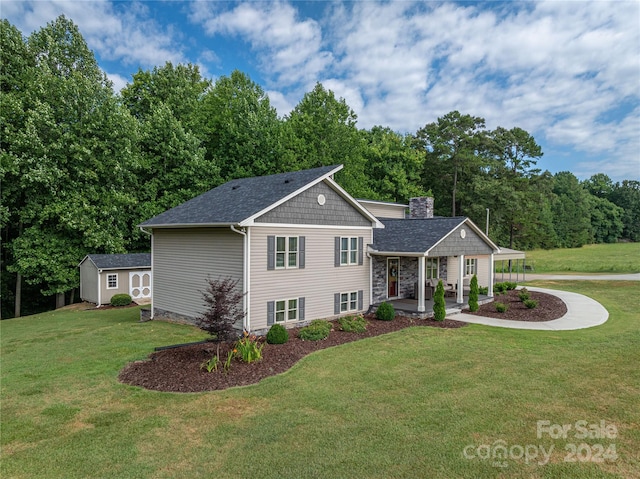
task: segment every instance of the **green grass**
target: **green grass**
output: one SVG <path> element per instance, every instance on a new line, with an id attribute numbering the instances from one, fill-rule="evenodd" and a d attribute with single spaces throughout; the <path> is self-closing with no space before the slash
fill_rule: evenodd
<path id="1" fill-rule="evenodd" d="M 526 251 L 526 264 L 534 266 L 534 273 L 636 273 L 640 272 L 640 243 L 618 243 L 616 244 L 606 244 L 586 245 L 580 248 L 545 250 Z"/>
<path id="2" fill-rule="evenodd" d="M 156 322 L 138 323 L 138 309 L 99 311 L 60 311 L 0 322 L 1 344 L 2 453 L 1 478 L 248 478 L 400 478 L 404 477 L 465 478 L 578 478 L 639 477 L 640 465 L 640 331 L 638 282 L 536 282 L 537 286 L 556 287 L 585 294 L 601 302 L 610 312 L 610 320 L 600 327 L 572 332 L 538 332 L 471 326 L 460 329 L 413 328 L 324 350 L 302 359 L 291 371 L 248 387 L 210 393 L 188 394 L 158 393 L 117 383 L 117 372 L 129 361 L 144 358 L 155 346 L 202 339 L 205 335 L 192 327 Z M 482 459 L 465 459 L 464 449 L 496 444 L 497 440 L 511 446 L 541 445 L 554 448 L 550 464 L 525 463 L 524 459 L 508 459 L 504 468 Z M 547 420 L 552 424 L 599 423 L 615 424 L 619 435 L 614 439 L 536 438 L 536 421 Z M 564 462 L 567 443 L 615 444 L 619 458 L 613 462 Z"/>

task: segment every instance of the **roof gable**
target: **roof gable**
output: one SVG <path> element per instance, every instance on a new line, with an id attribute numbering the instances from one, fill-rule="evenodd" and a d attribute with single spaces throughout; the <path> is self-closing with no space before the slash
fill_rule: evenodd
<path id="1" fill-rule="evenodd" d="M 151 268 L 151 253 L 134 253 L 132 254 L 88 254 L 81 263 L 88 259 L 99 269 L 122 269 L 145 268 Z"/>
<path id="2" fill-rule="evenodd" d="M 420 254 L 432 256 L 448 255 L 450 248 L 455 247 L 458 251 L 454 254 L 490 254 L 498 249 L 467 217 L 435 217 L 426 219 L 383 219 L 385 229 L 374 229 L 374 241 L 372 247 L 375 252 L 390 253 Z M 457 232 L 463 227 L 470 230 L 465 238 L 459 238 L 464 241 L 460 244 L 450 245 L 449 239 L 455 237 Z"/>
<path id="3" fill-rule="evenodd" d="M 331 165 L 312 169 L 266 176 L 232 180 L 140 224 L 141 227 L 227 225 L 238 224 L 249 218 L 265 213 L 292 195 L 328 177 L 341 169 L 342 165 Z"/>

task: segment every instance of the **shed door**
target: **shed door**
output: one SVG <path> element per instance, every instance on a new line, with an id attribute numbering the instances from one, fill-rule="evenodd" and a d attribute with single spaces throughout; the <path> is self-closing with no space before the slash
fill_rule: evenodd
<path id="1" fill-rule="evenodd" d="M 129 275 L 130 295 L 133 299 L 150 298 L 152 293 L 151 288 L 151 270 L 146 271 L 130 272 Z"/>

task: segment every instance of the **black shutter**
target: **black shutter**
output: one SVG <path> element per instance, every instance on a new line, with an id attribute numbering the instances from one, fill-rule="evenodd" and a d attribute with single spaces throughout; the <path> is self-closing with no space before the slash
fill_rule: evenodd
<path id="1" fill-rule="evenodd" d="M 298 266 L 301 270 L 305 268 L 305 236 L 300 236 L 298 239 Z"/>
<path id="2" fill-rule="evenodd" d="M 358 298 L 358 310 L 363 310 L 363 290 L 359 290 L 357 294 Z"/>
<path id="3" fill-rule="evenodd" d="M 359 265 L 363 265 L 364 254 L 363 249 L 363 237 L 358 237 L 358 263 Z"/>
<path id="4" fill-rule="evenodd" d="M 340 293 L 335 293 L 334 296 L 334 314 L 338 315 L 339 313 L 340 315 Z"/>
<path id="5" fill-rule="evenodd" d="M 335 237 L 335 257 L 334 266 L 339 268 L 340 264 L 340 246 L 341 238 L 339 237 Z"/>
<path id="6" fill-rule="evenodd" d="M 267 303 L 267 325 L 270 326 L 274 324 L 275 316 L 275 301 L 271 301 Z"/>
<path id="7" fill-rule="evenodd" d="M 298 298 L 298 319 L 302 322 L 305 318 L 305 297 L 302 297 Z"/>
<path id="8" fill-rule="evenodd" d="M 267 236 L 267 270 L 275 270 L 275 236 Z"/>

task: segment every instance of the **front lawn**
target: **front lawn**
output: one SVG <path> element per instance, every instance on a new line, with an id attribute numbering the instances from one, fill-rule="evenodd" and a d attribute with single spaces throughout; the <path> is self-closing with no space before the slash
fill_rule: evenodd
<path id="1" fill-rule="evenodd" d="M 158 393 L 117 383 L 118 371 L 129 361 L 145 358 L 154 346 L 199 340 L 205 335 L 192 327 L 156 322 L 138 323 L 138 309 L 99 311 L 60 311 L 1 322 L 1 476 L 9 478 L 152 478 L 268 477 L 279 478 L 336 477 L 344 478 L 459 477 L 576 477 L 637 477 L 640 469 L 640 370 L 639 286 L 637 282 L 536 282 L 537 286 L 556 287 L 593 296 L 611 312 L 610 320 L 600 327 L 572 332 L 552 332 L 509 330 L 474 325 L 454 330 L 414 328 L 321 351 L 302 360 L 290 371 L 252 386 L 217 392 L 190 394 Z M 577 438 L 574 431 L 577 421 L 617 428 L 615 438 Z M 573 426 L 566 439 L 537 434 L 537 423 Z M 506 445 L 509 451 L 505 460 L 482 459 L 485 450 L 497 451 L 496 445 Z M 599 446 L 615 448 L 618 459 L 599 463 Z M 572 443 L 579 448 L 578 462 L 569 462 Z M 540 447 L 554 450 L 545 466 Z M 529 458 L 519 457 L 520 448 L 529 452 Z"/>
<path id="2" fill-rule="evenodd" d="M 551 250 L 535 250 L 526 252 L 526 264 L 534 267 L 533 273 L 640 273 L 640 243 L 617 243 L 615 244 L 602 244 L 586 245 L 580 248 L 555 249 Z"/>

